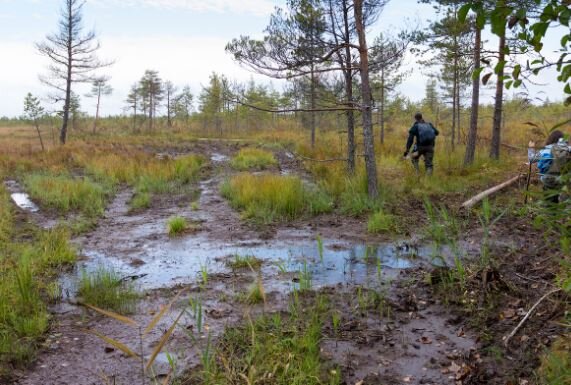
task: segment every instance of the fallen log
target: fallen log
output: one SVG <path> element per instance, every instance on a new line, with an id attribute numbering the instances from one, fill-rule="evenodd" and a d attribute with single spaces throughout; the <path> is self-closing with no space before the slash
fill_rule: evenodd
<path id="1" fill-rule="evenodd" d="M 489 196 L 500 190 L 505 188 L 513 184 L 519 180 L 523 175 L 518 175 L 500 184 L 490 188 L 478 194 L 466 201 L 462 204 L 461 208 L 465 209 L 469 209 L 477 203 Z"/>

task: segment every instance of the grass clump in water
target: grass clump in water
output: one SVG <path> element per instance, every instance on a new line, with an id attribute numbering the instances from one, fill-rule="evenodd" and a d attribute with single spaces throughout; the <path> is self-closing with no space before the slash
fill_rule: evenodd
<path id="1" fill-rule="evenodd" d="M 259 270 L 263 262 L 262 260 L 252 255 L 247 255 L 243 256 L 236 254 L 233 259 L 226 262 L 227 266 L 234 270 L 250 268 L 254 270 Z"/>
<path id="2" fill-rule="evenodd" d="M 245 173 L 236 176 L 224 183 L 221 188 L 222 195 L 229 200 L 232 206 L 237 209 L 243 210 L 243 216 L 264 223 L 268 223 L 276 220 L 281 221 L 293 220 L 307 214 L 314 215 L 332 210 L 332 202 L 324 192 L 304 186 L 300 178 L 292 176 L 281 176 L 268 174 L 260 175 L 254 175 Z"/>
<path id="3" fill-rule="evenodd" d="M 85 303 L 107 310 L 111 310 L 118 313 L 123 314 L 133 313 L 135 309 L 136 303 L 139 297 L 132 283 L 124 281 L 115 271 L 100 266 L 95 272 L 91 273 L 83 272 L 80 280 L 78 293 L 82 298 Z"/>
<path id="4" fill-rule="evenodd" d="M 385 213 L 382 209 L 377 211 L 370 216 L 368 221 L 367 228 L 369 233 L 384 233 L 394 231 L 396 227 L 394 215 Z"/>
<path id="5" fill-rule="evenodd" d="M 169 236 L 176 236 L 181 234 L 185 232 L 188 228 L 188 223 L 186 219 L 182 217 L 178 216 L 169 219 L 167 224 L 168 226 L 168 232 Z"/>
<path id="6" fill-rule="evenodd" d="M 243 171 L 251 169 L 256 169 L 263 170 L 273 166 L 277 165 L 278 163 L 274 156 L 271 152 L 255 148 L 242 148 L 238 153 L 231 161 L 231 165 L 234 169 Z"/>

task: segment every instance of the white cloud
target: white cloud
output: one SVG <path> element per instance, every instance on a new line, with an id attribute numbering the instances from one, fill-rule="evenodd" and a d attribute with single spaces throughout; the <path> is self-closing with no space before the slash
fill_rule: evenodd
<path id="1" fill-rule="evenodd" d="M 184 9 L 201 12 L 232 12 L 246 14 L 263 15 L 267 15 L 271 13 L 274 7 L 274 3 L 269 0 L 175 0 L 94 0 L 94 3 L 109 6 L 138 7 L 142 6 L 166 9 Z"/>

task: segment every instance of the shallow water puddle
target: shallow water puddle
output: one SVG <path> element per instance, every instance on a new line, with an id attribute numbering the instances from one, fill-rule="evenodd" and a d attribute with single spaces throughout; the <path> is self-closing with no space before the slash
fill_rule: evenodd
<path id="1" fill-rule="evenodd" d="M 392 244 L 366 245 L 343 244 L 328 240 L 324 241 L 321 251 L 317 241 L 309 241 L 290 243 L 280 241 L 268 243 L 217 243 L 207 239 L 194 237 L 187 239 L 175 239 L 162 244 L 152 243 L 143 244 L 138 254 L 130 259 L 121 258 L 121 255 L 107 255 L 95 250 L 82 252 L 87 258 L 83 261 L 79 262 L 74 273 L 64 278 L 64 287 L 73 292 L 74 283 L 83 271 L 89 272 L 94 271 L 103 266 L 112 268 L 124 277 L 137 277 L 137 283 L 144 289 L 152 289 L 177 285 L 175 284 L 198 282 L 203 272 L 209 275 L 232 272 L 225 262 L 233 260 L 235 255 L 246 256 L 253 256 L 264 261 L 262 269 L 262 276 L 265 281 L 271 281 L 270 286 L 281 286 L 292 287 L 292 279 L 297 282 L 301 276 L 311 280 L 311 284 L 316 287 L 344 283 L 355 283 L 364 282 L 370 278 L 390 278 L 396 276 L 400 270 L 431 263 L 431 256 L 433 252 L 431 248 L 414 248 Z"/>
<path id="2" fill-rule="evenodd" d="M 34 203 L 30 199 L 28 194 L 24 193 L 12 193 L 11 198 L 17 206 L 24 210 L 31 212 L 38 212 L 39 210 L 38 206 Z"/>
<path id="3" fill-rule="evenodd" d="M 212 153 L 211 158 L 210 156 L 211 161 L 217 163 L 224 162 L 228 160 L 228 156 L 218 153 Z"/>

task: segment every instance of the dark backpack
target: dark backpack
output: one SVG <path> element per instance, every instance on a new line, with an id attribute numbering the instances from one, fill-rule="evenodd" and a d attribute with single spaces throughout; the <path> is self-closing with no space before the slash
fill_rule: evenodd
<path id="1" fill-rule="evenodd" d="M 431 124 L 423 122 L 417 124 L 418 134 L 418 146 L 433 145 L 436 135 L 434 130 Z"/>
<path id="2" fill-rule="evenodd" d="M 571 161 L 571 153 L 570 148 L 567 144 L 563 143 L 556 143 L 551 149 L 552 162 L 547 172 L 549 174 L 560 174 L 566 171 Z"/>

